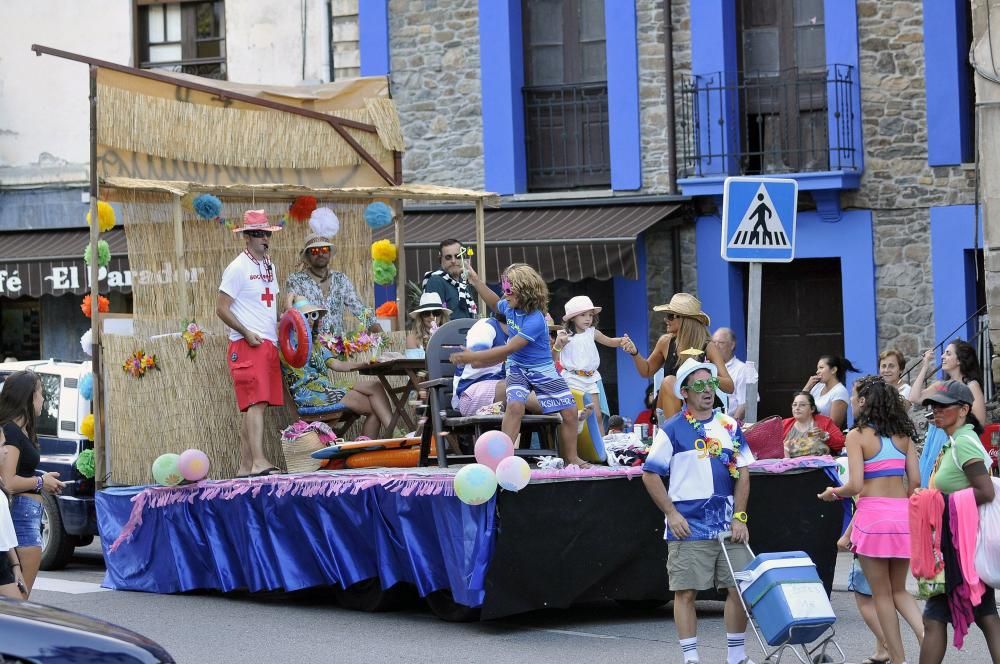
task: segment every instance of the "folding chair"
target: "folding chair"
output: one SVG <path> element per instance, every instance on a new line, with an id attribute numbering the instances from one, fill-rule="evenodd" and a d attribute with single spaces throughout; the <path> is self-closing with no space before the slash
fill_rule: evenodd
<path id="1" fill-rule="evenodd" d="M 439 328 L 430 339 L 426 353 L 428 380 L 421 384 L 421 388 L 427 390 L 429 399 L 428 420 L 424 425 L 421 437 L 420 466 L 430 465 L 430 439 L 435 441 L 438 466 L 447 467 L 450 462 L 469 463 L 474 461 L 474 455 L 466 451 L 460 454 L 448 454 L 446 437 L 447 433 L 470 434 L 474 440 L 487 430 L 499 430 L 502 422 L 502 415 L 492 415 L 463 417 L 451 407 L 454 384 L 455 366 L 449 362 L 449 355 L 463 349 L 468 331 L 476 321 L 472 319 L 456 319 Z M 514 452 L 521 457 L 558 456 L 558 429 L 562 421 L 560 415 L 535 415 L 525 414 L 522 419 L 522 441 L 530 438 L 530 434 L 537 431 L 546 449 L 519 448 Z"/>

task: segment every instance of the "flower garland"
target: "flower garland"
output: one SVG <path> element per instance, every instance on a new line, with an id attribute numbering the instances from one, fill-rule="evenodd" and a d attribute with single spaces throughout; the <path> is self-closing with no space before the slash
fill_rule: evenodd
<path id="1" fill-rule="evenodd" d="M 152 354 L 147 355 L 143 350 L 136 351 L 123 363 L 122 368 L 125 372 L 136 378 L 141 378 L 150 370 L 160 370 L 157 361 L 156 356 Z"/>
<path id="2" fill-rule="evenodd" d="M 189 321 L 186 320 L 182 322 L 182 329 L 181 336 L 187 346 L 187 355 L 190 360 L 194 361 L 196 357 L 197 351 L 203 344 L 205 340 L 205 333 L 196 323 L 193 319 Z"/>
<path id="3" fill-rule="evenodd" d="M 335 354 L 343 358 L 349 358 L 357 354 L 371 351 L 375 355 L 379 354 L 385 342 L 381 335 L 362 332 L 349 335 L 333 335 L 325 333 L 319 335 L 319 343 Z"/>
<path id="4" fill-rule="evenodd" d="M 742 445 L 736 436 L 736 426 L 734 421 L 722 418 L 719 412 L 714 412 L 713 417 L 716 421 L 720 422 L 729 434 L 733 449 L 726 449 L 718 439 L 709 437 L 706 432 L 704 424 L 695 418 L 685 405 L 683 412 L 685 419 L 692 427 L 698 437 L 695 442 L 695 449 L 701 452 L 700 458 L 707 456 L 718 457 L 727 468 L 732 478 L 737 479 L 741 476 L 736 464 L 736 458 Z"/>

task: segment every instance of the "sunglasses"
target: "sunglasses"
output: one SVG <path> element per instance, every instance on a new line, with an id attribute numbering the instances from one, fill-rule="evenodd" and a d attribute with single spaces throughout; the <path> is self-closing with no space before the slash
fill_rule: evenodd
<path id="1" fill-rule="evenodd" d="M 511 282 L 504 276 L 501 281 L 501 288 L 504 295 L 513 295 L 513 288 Z"/>
<path id="2" fill-rule="evenodd" d="M 460 254 L 442 254 L 441 257 L 442 260 L 449 261 L 456 259 L 460 257 Z"/>
<path id="3" fill-rule="evenodd" d="M 708 389 L 714 390 L 718 388 L 720 383 L 718 378 L 712 377 L 713 378 L 695 380 L 685 386 L 688 389 L 700 394 L 704 392 Z"/>
<path id="4" fill-rule="evenodd" d="M 310 255 L 316 256 L 319 255 L 326 255 L 330 254 L 330 247 L 326 246 L 322 246 L 318 247 L 310 247 L 308 251 Z"/>
<path id="5" fill-rule="evenodd" d="M 931 403 L 930 407 L 933 411 L 944 410 L 954 407 L 959 407 L 967 404 L 960 403 L 955 403 L 949 404 Z"/>
<path id="6" fill-rule="evenodd" d="M 680 316 L 676 314 L 669 312 L 668 311 L 665 315 L 665 320 L 668 321 L 672 321 L 676 319 L 680 318 Z"/>
<path id="7" fill-rule="evenodd" d="M 321 311 L 311 311 L 302 315 L 311 322 L 317 321 L 321 316 Z"/>
<path id="8" fill-rule="evenodd" d="M 271 231 L 259 230 L 251 230 L 243 232 L 250 237 L 259 239 L 262 238 L 269 238 L 273 235 Z"/>

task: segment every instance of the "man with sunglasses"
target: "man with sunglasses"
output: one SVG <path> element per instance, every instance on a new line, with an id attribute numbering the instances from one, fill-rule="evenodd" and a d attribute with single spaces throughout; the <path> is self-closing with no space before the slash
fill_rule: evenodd
<path id="1" fill-rule="evenodd" d="M 643 482 L 652 500 L 665 516 L 670 590 L 674 591 L 674 617 L 684 662 L 698 662 L 695 599 L 698 591 L 714 587 L 729 590 L 724 612 L 728 648 L 727 664 L 748 663 L 744 647 L 747 618 L 742 608 L 733 577 L 727 566 L 718 536 L 730 531 L 732 540 L 725 545 L 734 569 L 741 570 L 749 563 L 747 519 L 746 509 L 749 493 L 749 464 L 755 461 L 737 421 L 712 407 L 719 382 L 715 364 L 687 359 L 676 372 L 675 396 L 685 402 L 682 410 L 662 424 L 655 434 L 653 444 L 643 468 Z"/>
<path id="2" fill-rule="evenodd" d="M 324 309 L 325 313 L 319 323 L 319 332 L 339 336 L 345 335 L 344 310 L 349 310 L 369 332 L 378 333 L 383 331 L 376 321 L 373 310 L 365 305 L 359 296 L 354 285 L 346 274 L 330 269 L 330 262 L 336 254 L 336 248 L 327 238 L 317 234 L 310 234 L 305 239 L 299 271 L 289 274 L 286 283 L 286 307 L 291 307 L 295 296 L 303 296 L 313 304 Z"/>
<path id="3" fill-rule="evenodd" d="M 238 476 L 267 475 L 281 472 L 266 457 L 263 450 L 264 413 L 268 405 L 283 406 L 284 394 L 277 347 L 277 322 L 281 307 L 276 269 L 268 256 L 272 233 L 281 230 L 281 226 L 271 226 L 263 209 L 244 212 L 243 225 L 232 232 L 242 233 L 247 247 L 224 271 L 218 294 L 216 314 L 230 329 L 227 361 L 233 379 L 238 406 L 243 415 L 240 433 L 241 444 Z"/>
<path id="4" fill-rule="evenodd" d="M 433 292 L 439 295 L 444 306 L 451 310 L 451 319 L 464 318 L 477 318 L 478 310 L 476 303 L 477 292 L 463 276 L 463 258 L 464 246 L 456 239 L 448 239 L 441 242 L 439 246 L 440 268 L 424 274 L 421 287 L 425 293 Z"/>

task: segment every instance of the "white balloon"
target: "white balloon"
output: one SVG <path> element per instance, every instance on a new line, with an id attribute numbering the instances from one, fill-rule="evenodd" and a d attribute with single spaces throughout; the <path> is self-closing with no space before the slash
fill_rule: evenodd
<path id="1" fill-rule="evenodd" d="M 523 458 L 515 456 L 510 456 L 500 461 L 496 469 L 496 473 L 497 483 L 505 490 L 516 492 L 528 485 L 531 473 L 529 464 Z"/>

